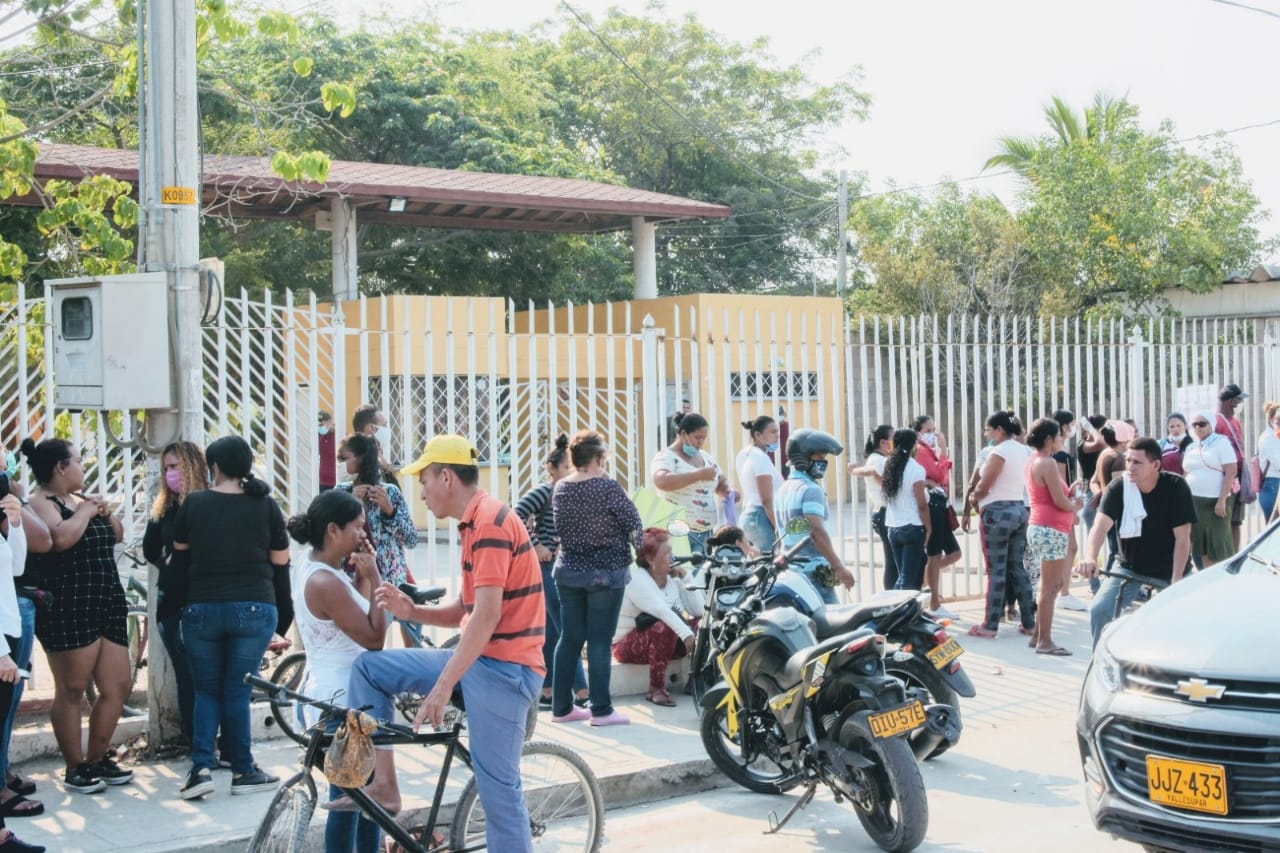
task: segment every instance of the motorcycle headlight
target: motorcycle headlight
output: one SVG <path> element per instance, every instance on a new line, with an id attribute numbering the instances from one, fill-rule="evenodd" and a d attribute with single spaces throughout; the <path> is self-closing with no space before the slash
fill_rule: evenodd
<path id="1" fill-rule="evenodd" d="M 1115 692 L 1121 690 L 1124 685 L 1123 668 L 1104 640 L 1099 646 L 1095 653 L 1093 664 L 1094 671 L 1100 684 L 1109 691 Z"/>

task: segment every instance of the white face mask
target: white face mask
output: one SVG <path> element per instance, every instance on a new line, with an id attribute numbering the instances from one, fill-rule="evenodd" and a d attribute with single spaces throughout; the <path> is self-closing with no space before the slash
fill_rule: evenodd
<path id="1" fill-rule="evenodd" d="M 381 426 L 376 429 L 374 436 L 378 442 L 383 451 L 389 451 L 391 443 L 391 431 L 389 426 Z"/>
<path id="2" fill-rule="evenodd" d="M 937 433 L 929 432 L 931 433 L 925 433 L 920 436 L 920 440 L 926 445 L 932 448 L 937 446 Z"/>

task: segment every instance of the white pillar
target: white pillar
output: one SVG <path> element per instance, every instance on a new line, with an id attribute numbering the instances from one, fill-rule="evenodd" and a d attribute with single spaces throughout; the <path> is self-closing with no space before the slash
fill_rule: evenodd
<path id="1" fill-rule="evenodd" d="M 1147 420 L 1145 416 L 1146 406 L 1149 390 L 1146 386 L 1146 351 L 1148 346 L 1145 341 L 1140 327 L 1136 327 L 1128 340 L 1130 363 L 1129 368 L 1130 394 L 1129 407 L 1131 416 L 1137 421 L 1138 435 L 1148 435 L 1145 431 Z"/>
<path id="2" fill-rule="evenodd" d="M 335 303 L 359 298 L 358 283 L 357 224 L 356 212 L 349 199 L 338 197 L 331 199 L 332 253 L 332 284 Z"/>
<path id="3" fill-rule="evenodd" d="M 634 299 L 655 299 L 658 295 L 656 269 L 655 224 L 646 221 L 643 217 L 632 217 L 633 268 L 635 281 Z"/>
<path id="4" fill-rule="evenodd" d="M 643 428 L 641 434 L 640 451 L 642 460 L 651 460 L 665 443 L 665 424 L 661 416 L 661 400 L 665 390 L 665 379 L 659 365 L 661 354 L 660 342 L 663 332 L 657 328 L 653 316 L 646 314 L 642 321 L 641 338 L 641 403 Z"/>

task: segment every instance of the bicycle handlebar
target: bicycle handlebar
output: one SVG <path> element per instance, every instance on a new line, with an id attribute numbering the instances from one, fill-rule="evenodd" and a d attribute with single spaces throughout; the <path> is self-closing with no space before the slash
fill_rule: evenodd
<path id="1" fill-rule="evenodd" d="M 1158 590 L 1164 590 L 1170 585 L 1170 581 L 1139 574 L 1121 566 L 1108 570 L 1099 570 L 1098 575 L 1116 578 L 1124 582 L 1137 583 L 1153 587 Z"/>

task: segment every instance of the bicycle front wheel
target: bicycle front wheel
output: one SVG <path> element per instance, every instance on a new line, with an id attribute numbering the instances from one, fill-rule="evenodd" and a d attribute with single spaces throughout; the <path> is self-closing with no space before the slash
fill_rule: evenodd
<path id="1" fill-rule="evenodd" d="M 577 753 L 561 745 L 545 742 L 531 742 L 524 745 L 520 766 L 521 782 L 528 810 L 534 850 L 542 851 L 595 853 L 600 849 L 604 826 L 604 804 L 598 781 L 588 765 Z M 478 795 L 478 788 L 474 777 L 466 783 L 457 805 L 452 823 L 450 844 L 453 849 L 464 849 L 485 842 L 486 816 Z"/>
<path id="2" fill-rule="evenodd" d="M 302 853 L 307 850 L 306 835 L 316 804 L 316 790 L 310 776 L 300 774 L 289 781 L 276 792 L 263 819 L 248 848 L 251 853 Z"/>
<path id="3" fill-rule="evenodd" d="M 300 744 L 304 744 L 306 727 L 301 718 L 301 706 L 291 701 L 280 702 L 272 695 L 269 699 L 271 715 L 275 723 L 285 735 Z M 274 684 L 296 691 L 300 689 L 305 673 L 306 663 L 306 652 L 295 652 L 284 657 L 270 676 L 270 681 Z"/>

